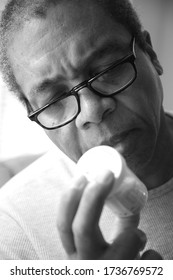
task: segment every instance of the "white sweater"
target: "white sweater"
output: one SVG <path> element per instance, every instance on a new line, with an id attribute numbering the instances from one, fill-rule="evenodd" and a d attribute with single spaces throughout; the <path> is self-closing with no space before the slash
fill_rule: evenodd
<path id="1" fill-rule="evenodd" d="M 49 260 L 54 259 L 67 259 L 65 252 L 58 234 L 57 225 L 57 209 L 62 190 L 69 187 L 69 183 L 75 171 L 76 165 L 66 156 L 56 148 L 39 159 L 8 182 L 0 191 L 0 259 L 31 259 Z M 149 200 L 141 215 L 140 227 L 146 232 L 148 239 L 148 243 L 147 247 L 157 250 L 162 254 L 165 259 L 173 259 L 173 179 L 166 184 L 156 189 L 149 192 Z M 100 224 L 105 239 L 110 243 L 113 238 L 116 225 L 116 220 L 114 214 L 105 206 L 101 217 Z"/>

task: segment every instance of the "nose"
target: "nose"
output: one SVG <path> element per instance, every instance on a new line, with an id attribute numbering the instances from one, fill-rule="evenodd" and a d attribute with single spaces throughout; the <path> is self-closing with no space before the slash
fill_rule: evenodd
<path id="1" fill-rule="evenodd" d="M 116 102 L 113 98 L 105 97 L 107 98 L 103 97 L 97 95 L 89 89 L 87 88 L 83 88 L 78 92 L 80 100 L 81 111 L 79 115 L 77 116 L 76 121 L 76 125 L 77 127 L 82 129 L 86 129 L 93 124 L 98 124 L 102 122 L 107 115 L 115 110 L 116 106 Z"/>

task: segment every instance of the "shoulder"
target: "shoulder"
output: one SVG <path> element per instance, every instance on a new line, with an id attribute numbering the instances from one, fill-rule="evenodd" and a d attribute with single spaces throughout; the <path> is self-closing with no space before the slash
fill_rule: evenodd
<path id="1" fill-rule="evenodd" d="M 56 148 L 52 149 L 44 155 L 39 158 L 34 162 L 20 172 L 5 184 L 0 190 L 0 201 L 2 196 L 4 197 L 7 196 L 8 198 L 17 195 L 26 193 L 28 191 L 35 192 L 41 189 L 48 188 L 56 186 L 60 189 L 71 179 L 74 173 L 75 167 L 75 163 L 73 162 L 59 150 Z"/>
<path id="2" fill-rule="evenodd" d="M 23 170 L 15 176 L 6 184 L 0 189 L 0 210 L 3 208 L 8 209 L 6 208 L 16 207 L 19 209 L 32 209 L 39 206 L 36 205 L 42 206 L 42 202 L 44 201 L 44 205 L 48 204 L 60 195 L 61 191 L 68 186 L 71 179 L 73 175 L 75 167 L 75 163 L 68 158 L 61 152 L 55 149 L 53 149 L 47 153 L 37 160 L 32 164 Z"/>
<path id="3" fill-rule="evenodd" d="M 56 223 L 57 211 L 60 197 L 63 189 L 69 186 L 69 183 L 73 175 L 75 168 L 75 164 L 63 154 L 60 151 L 52 150 L 37 160 L 32 164 L 10 180 L 0 191 L 0 244 L 4 243 L 6 239 L 7 248 L 1 245 L 0 246 L 0 259 L 2 250 L 11 258 L 10 254 L 13 254 L 12 245 L 13 244 L 15 253 L 15 248 L 21 248 L 22 252 L 24 250 L 26 255 L 29 253 L 30 258 L 36 259 L 37 257 L 40 259 L 56 257 L 62 250 L 61 244 L 58 238 Z M 59 252 L 54 248 L 59 248 Z M 45 237 L 47 241 L 45 242 Z M 18 258 L 17 256 L 13 258 Z"/>

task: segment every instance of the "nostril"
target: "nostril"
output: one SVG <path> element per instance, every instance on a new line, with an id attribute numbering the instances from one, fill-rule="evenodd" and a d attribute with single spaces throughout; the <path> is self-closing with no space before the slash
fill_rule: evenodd
<path id="1" fill-rule="evenodd" d="M 113 109 L 111 108 L 107 109 L 103 114 L 101 119 L 100 117 L 100 122 L 97 123 L 99 123 L 103 121 L 108 115 L 112 113 Z M 89 129 L 91 123 L 90 122 L 86 122 L 83 124 L 83 128 L 87 130 L 88 129 Z"/>
<path id="2" fill-rule="evenodd" d="M 90 122 L 85 122 L 87 123 L 84 123 L 83 127 L 85 130 L 89 129 L 90 125 Z"/>
<path id="3" fill-rule="evenodd" d="M 102 117 L 102 119 L 106 118 L 106 117 L 114 111 L 112 110 L 114 109 L 111 108 L 107 109 L 104 113 Z"/>
<path id="4" fill-rule="evenodd" d="M 99 125 L 103 120 L 109 116 L 111 116 L 111 112 L 113 112 L 114 111 L 116 107 L 116 103 L 114 99 L 112 98 L 103 98 L 93 94 L 89 91 L 85 95 L 82 91 L 83 94 L 80 95 L 80 103 L 81 107 L 80 114 L 77 116 L 76 121 L 76 126 L 81 129 L 85 129 L 86 130 L 90 128 L 92 124 L 97 125 Z"/>

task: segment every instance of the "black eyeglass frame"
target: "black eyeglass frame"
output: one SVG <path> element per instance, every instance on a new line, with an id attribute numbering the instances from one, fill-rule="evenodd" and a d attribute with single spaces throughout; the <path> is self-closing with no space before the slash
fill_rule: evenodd
<path id="1" fill-rule="evenodd" d="M 123 91 L 127 88 L 134 82 L 137 77 L 137 69 L 135 63 L 136 56 L 135 47 L 135 37 L 133 37 L 130 44 L 131 46 L 131 53 L 124 57 L 114 62 L 108 67 L 93 77 L 89 79 L 84 81 L 72 88 L 69 92 L 65 93 L 62 95 L 51 101 L 42 107 L 28 114 L 28 118 L 32 121 L 34 121 L 39 124 L 39 125 L 45 129 L 50 130 L 56 129 L 64 126 L 71 122 L 78 116 L 81 111 L 80 100 L 78 92 L 82 89 L 86 87 L 97 95 L 101 97 L 110 98 Z M 107 95 L 99 92 L 95 89 L 92 86 L 92 82 L 94 81 L 104 74 L 118 65 L 126 63 L 127 62 L 131 63 L 134 69 L 134 73 L 135 73 L 134 77 L 125 85 L 118 90 L 111 94 Z M 62 100 L 71 95 L 75 96 L 76 99 L 78 104 L 78 110 L 74 117 L 68 121 L 60 125 L 53 127 L 47 127 L 41 124 L 38 119 L 38 115 L 51 105 L 57 102 L 58 101 Z"/>

